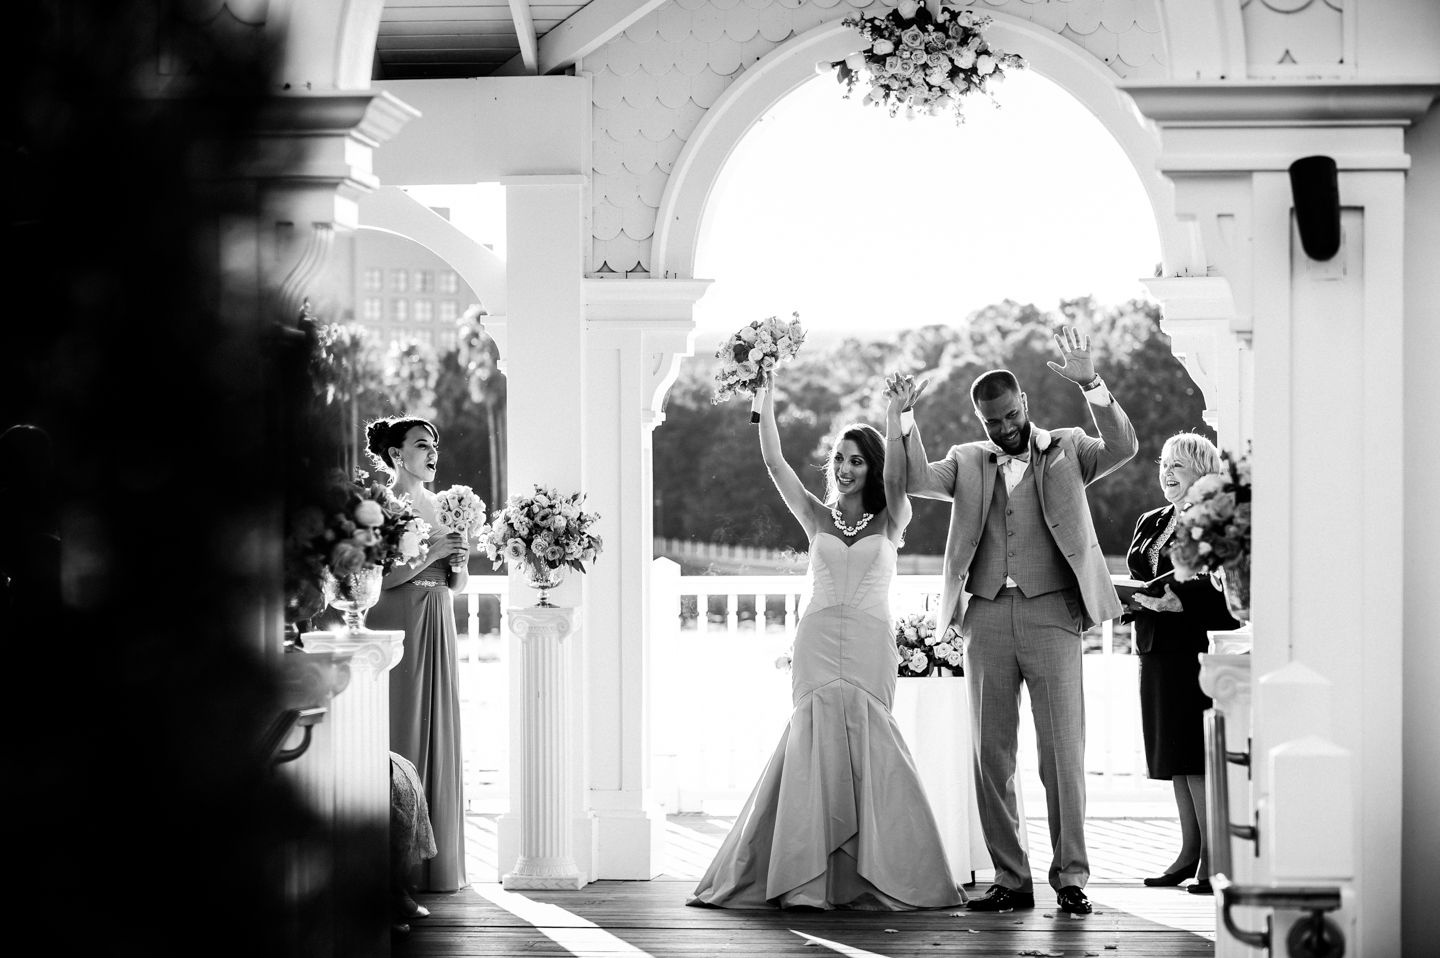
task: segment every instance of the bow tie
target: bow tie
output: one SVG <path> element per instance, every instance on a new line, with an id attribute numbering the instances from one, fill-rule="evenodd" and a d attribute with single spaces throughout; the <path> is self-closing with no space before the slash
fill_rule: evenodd
<path id="1" fill-rule="evenodd" d="M 991 459 L 1003 468 L 1008 462 L 1013 461 L 1028 465 L 1029 457 L 1029 452 L 1022 455 L 1012 455 L 1000 453 L 992 453 Z"/>

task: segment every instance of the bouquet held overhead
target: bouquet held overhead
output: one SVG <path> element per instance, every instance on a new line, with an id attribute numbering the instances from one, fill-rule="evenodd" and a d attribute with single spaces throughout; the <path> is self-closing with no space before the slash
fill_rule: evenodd
<path id="1" fill-rule="evenodd" d="M 737 394 L 750 396 L 752 400 L 751 423 L 758 423 L 763 394 L 773 370 L 778 364 L 790 361 L 796 356 L 806 337 L 796 312 L 788 322 L 774 317 L 754 321 L 726 339 L 715 354 L 721 361 L 712 403 L 725 402 Z"/>

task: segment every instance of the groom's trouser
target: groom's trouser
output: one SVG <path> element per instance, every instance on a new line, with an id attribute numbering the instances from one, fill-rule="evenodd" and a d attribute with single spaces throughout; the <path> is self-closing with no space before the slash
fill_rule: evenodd
<path id="1" fill-rule="evenodd" d="M 989 853 L 995 867 L 995 883 L 1027 894 L 1033 890 L 1028 855 L 1020 840 L 1016 796 L 1016 761 L 1021 681 L 1028 686 L 1037 737 L 1040 776 L 1045 789 L 1052 853 L 1048 882 L 1055 890 L 1068 885 L 1086 886 L 1090 872 L 1083 831 L 1085 818 L 1084 717 L 1080 596 L 1075 588 L 1028 598 L 1012 587 L 1004 589 L 993 601 L 971 595 L 962 630 L 965 640 L 965 669 L 970 697 L 979 811 Z"/>

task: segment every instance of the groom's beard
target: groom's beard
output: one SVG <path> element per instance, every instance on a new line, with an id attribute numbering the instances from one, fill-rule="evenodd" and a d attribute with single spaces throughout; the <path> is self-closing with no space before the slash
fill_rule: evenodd
<path id="1" fill-rule="evenodd" d="M 1029 446 L 1032 424 L 1027 421 L 1006 439 L 1006 434 L 991 434 L 989 439 L 1007 455 L 1018 455 L 1024 453 Z"/>

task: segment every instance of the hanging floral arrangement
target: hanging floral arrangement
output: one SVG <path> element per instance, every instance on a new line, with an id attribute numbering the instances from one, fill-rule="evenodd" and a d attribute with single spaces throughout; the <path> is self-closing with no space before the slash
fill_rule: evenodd
<path id="1" fill-rule="evenodd" d="M 936 15 L 914 0 L 903 0 L 884 16 L 866 15 L 844 19 L 843 24 L 857 30 L 867 40 L 867 48 L 832 64 L 848 99 L 862 82 L 869 85 L 862 101 L 867 105 L 884 105 L 892 117 L 904 110 L 907 117 L 953 111 L 958 122 L 963 122 L 963 97 L 976 92 L 988 94 L 988 84 L 1001 80 L 1007 68 L 1024 68 L 1023 58 L 996 50 L 985 39 L 982 32 L 992 19 L 978 13 L 942 7 Z"/>

